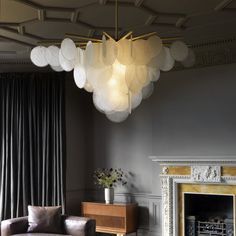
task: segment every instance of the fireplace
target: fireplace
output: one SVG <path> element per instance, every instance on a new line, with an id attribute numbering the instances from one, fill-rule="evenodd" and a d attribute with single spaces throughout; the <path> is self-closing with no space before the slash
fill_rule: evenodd
<path id="1" fill-rule="evenodd" d="M 185 193 L 183 198 L 184 202 L 184 227 L 186 236 L 209 235 L 218 235 L 222 236 L 227 235 L 233 235 L 234 229 L 233 219 L 234 221 L 234 195 L 224 195 L 212 194 L 190 193 Z"/>
<path id="2" fill-rule="evenodd" d="M 188 158 L 188 159 L 160 157 L 151 157 L 153 161 L 158 162 L 162 167 L 162 172 L 160 176 L 162 187 L 162 236 L 236 236 L 235 229 L 235 216 L 236 178 L 236 157 L 232 158 L 223 157 L 203 158 Z"/>

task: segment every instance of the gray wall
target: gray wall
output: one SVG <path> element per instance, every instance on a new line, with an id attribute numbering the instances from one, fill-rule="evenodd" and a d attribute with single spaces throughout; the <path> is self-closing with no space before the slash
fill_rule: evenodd
<path id="1" fill-rule="evenodd" d="M 159 178 L 158 180 L 159 166 L 148 159 L 150 155 L 173 156 L 200 155 L 236 155 L 236 64 L 227 65 L 162 73 L 160 79 L 155 85 L 154 94 L 137 108 L 125 122 L 118 124 L 113 123 L 106 119 L 104 115 L 95 110 L 89 95 L 83 93 L 75 87 L 71 78 L 68 79 L 67 94 L 67 165 L 68 172 L 67 179 L 67 191 L 82 189 L 93 189 L 92 172 L 96 167 L 120 167 L 132 173 L 129 177 L 129 186 L 116 190 L 120 192 L 145 193 L 160 195 Z"/>
<path id="2" fill-rule="evenodd" d="M 66 96 L 65 103 L 66 111 L 66 150 L 67 164 L 66 187 L 66 192 L 67 212 L 72 214 L 79 215 L 80 213 L 80 204 L 84 197 L 84 192 L 87 175 L 88 154 L 91 147 L 89 143 L 91 132 L 92 117 L 88 114 L 92 114 L 91 97 L 88 93 L 76 87 L 71 73 L 68 73 L 65 84 Z"/>
<path id="3" fill-rule="evenodd" d="M 165 75 L 161 81 L 159 90 L 156 90 L 155 98 L 157 102 L 153 104 L 153 128 L 154 132 L 153 139 L 153 154 L 162 155 L 219 155 L 236 154 L 235 138 L 236 138 L 236 75 L 236 64 L 232 65 L 204 68 L 196 70 L 189 70 L 170 73 Z"/>

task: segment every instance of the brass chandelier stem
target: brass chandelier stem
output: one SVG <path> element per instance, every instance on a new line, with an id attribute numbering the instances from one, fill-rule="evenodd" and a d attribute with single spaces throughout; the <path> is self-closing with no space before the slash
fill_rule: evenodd
<path id="1" fill-rule="evenodd" d="M 115 38 L 117 42 L 118 40 L 118 0 L 116 0 L 115 5 Z"/>
<path id="2" fill-rule="evenodd" d="M 157 32 L 150 32 L 152 33 L 143 34 L 139 36 L 135 37 L 134 36 L 132 40 L 134 41 L 139 39 L 148 38 L 149 37 L 157 34 Z"/>
<path id="3" fill-rule="evenodd" d="M 108 33 L 104 32 L 102 33 L 108 38 L 114 40 Z"/>
<path id="4" fill-rule="evenodd" d="M 131 31 L 129 32 L 120 39 L 121 40 L 125 39 L 132 35 L 134 33 Z"/>

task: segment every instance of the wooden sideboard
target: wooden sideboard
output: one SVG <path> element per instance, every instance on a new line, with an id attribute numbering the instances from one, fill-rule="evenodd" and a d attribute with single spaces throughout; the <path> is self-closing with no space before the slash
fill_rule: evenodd
<path id="1" fill-rule="evenodd" d="M 96 220 L 96 232 L 108 233 L 112 234 L 123 235 L 130 233 L 137 232 L 137 211 L 138 207 L 137 204 L 110 204 L 90 202 L 82 202 L 82 215 Z"/>

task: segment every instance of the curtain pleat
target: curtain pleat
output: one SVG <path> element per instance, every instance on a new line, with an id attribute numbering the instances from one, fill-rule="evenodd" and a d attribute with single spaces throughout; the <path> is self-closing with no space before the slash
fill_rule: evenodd
<path id="1" fill-rule="evenodd" d="M 27 73 L 22 74 L 0 74 L 0 109 L 1 113 L 0 118 L 0 188 L 0 220 L 27 215 L 27 207 L 29 204 L 34 205 L 46 206 L 53 205 L 62 205 L 63 210 L 65 206 L 64 192 L 65 188 L 65 138 L 64 131 L 65 125 L 64 102 L 64 75 L 53 73 L 39 73 L 35 74 Z"/>

